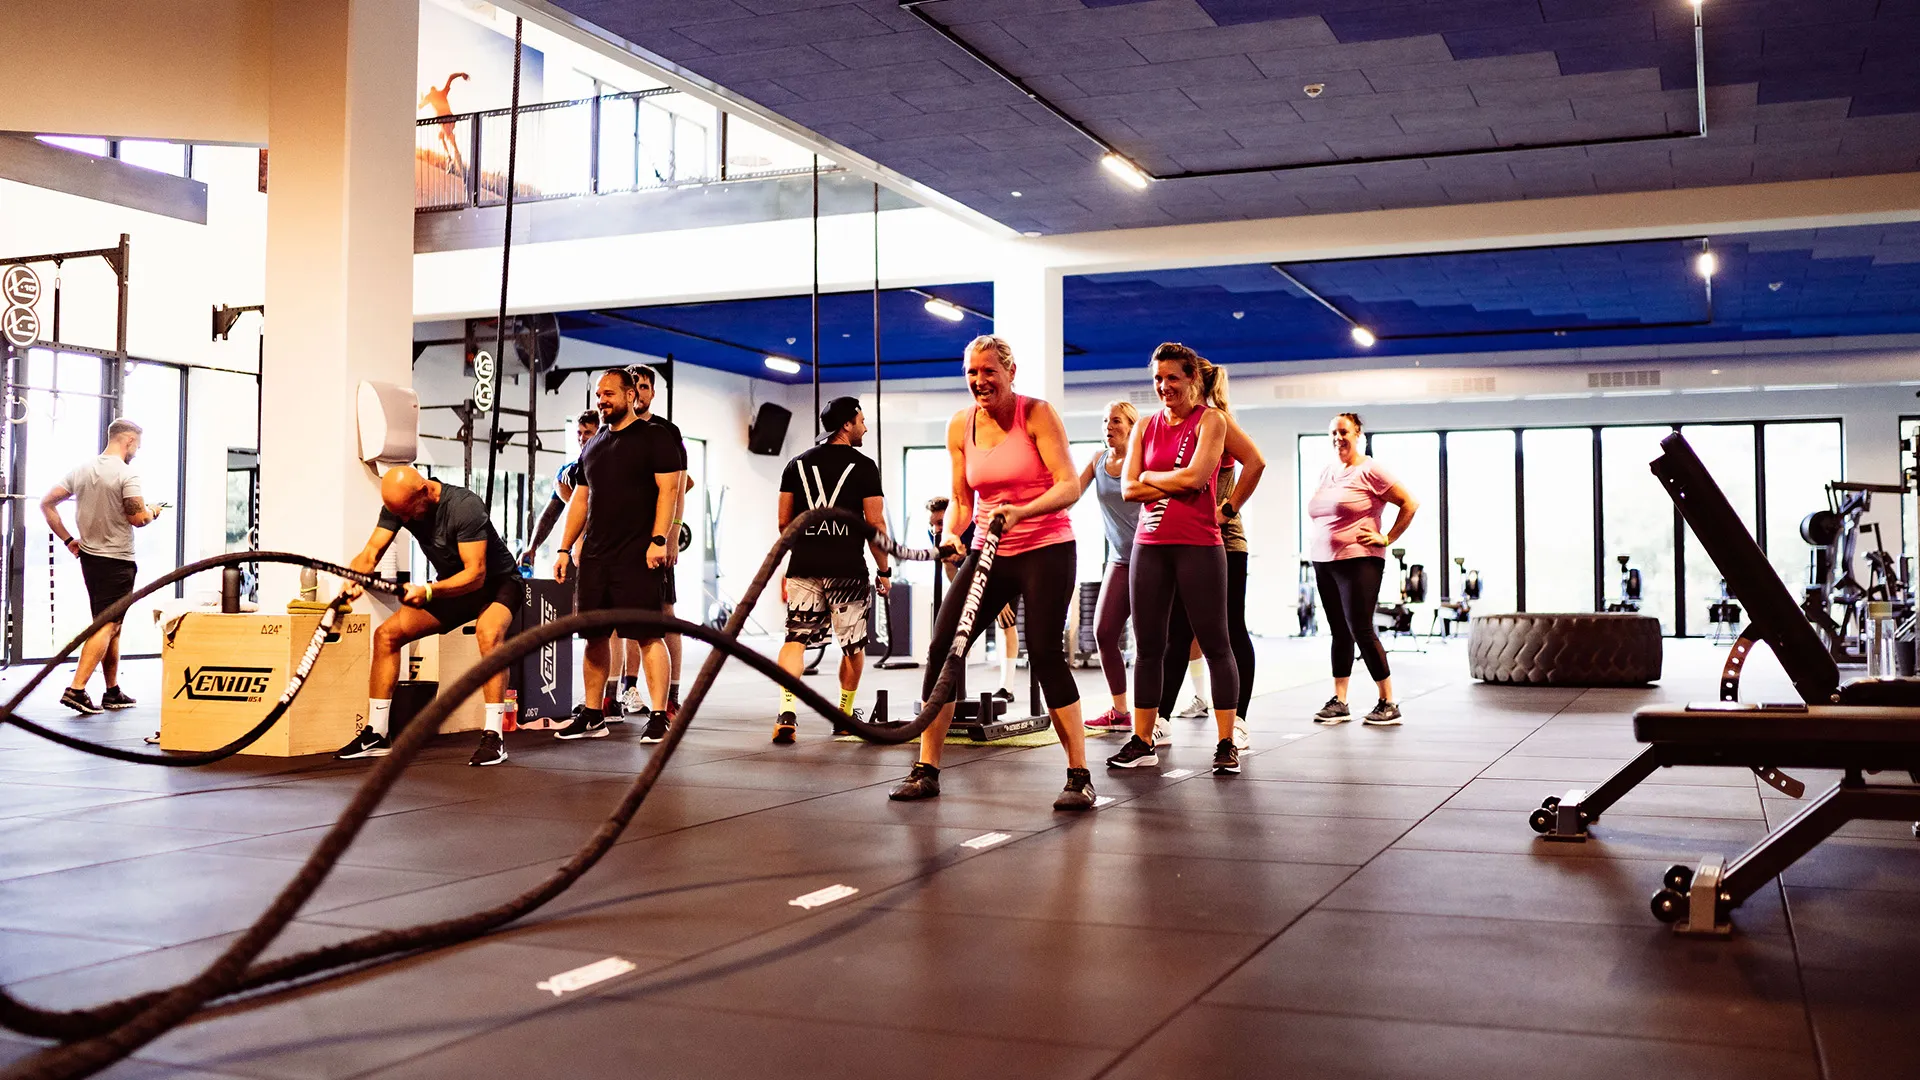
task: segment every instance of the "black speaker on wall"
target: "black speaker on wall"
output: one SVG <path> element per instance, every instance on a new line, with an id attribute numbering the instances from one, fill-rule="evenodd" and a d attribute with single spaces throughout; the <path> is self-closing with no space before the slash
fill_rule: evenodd
<path id="1" fill-rule="evenodd" d="M 791 411 L 774 403 L 762 403 L 750 427 L 748 446 L 750 452 L 766 455 L 779 455 L 782 451 L 791 415 Z"/>

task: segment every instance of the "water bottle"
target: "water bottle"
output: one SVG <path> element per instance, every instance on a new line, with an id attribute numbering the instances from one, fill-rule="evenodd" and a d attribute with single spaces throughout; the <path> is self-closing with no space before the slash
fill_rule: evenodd
<path id="1" fill-rule="evenodd" d="M 303 601 L 310 602 L 317 602 L 318 590 L 318 578 L 317 571 L 311 567 L 303 567 L 300 572 L 299 598 Z"/>
<path id="2" fill-rule="evenodd" d="M 240 609 L 240 599 L 243 571 L 238 565 L 227 565 L 222 569 L 221 599 L 221 612 L 226 613 L 238 613 Z"/>
<path id="3" fill-rule="evenodd" d="M 1895 626 L 1891 602 L 1875 601 L 1866 603 L 1866 616 L 1864 622 L 1864 642 L 1868 677 L 1894 677 L 1898 671 L 1895 655 Z"/>
<path id="4" fill-rule="evenodd" d="M 504 701 L 506 709 L 504 728 L 509 731 L 516 730 L 518 726 L 518 709 L 517 690 L 509 688 L 505 692 L 505 697 Z"/>

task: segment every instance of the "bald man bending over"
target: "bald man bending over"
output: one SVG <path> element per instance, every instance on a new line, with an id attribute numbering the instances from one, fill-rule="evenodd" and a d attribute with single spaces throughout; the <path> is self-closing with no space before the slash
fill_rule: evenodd
<path id="1" fill-rule="evenodd" d="M 420 546 L 436 576 L 430 585 L 407 584 L 400 609 L 375 630 L 373 637 L 367 725 L 336 756 L 341 759 L 381 757 L 390 753 L 389 724 L 392 694 L 399 675 L 401 650 L 409 643 L 432 634 L 446 634 L 474 620 L 478 649 L 484 657 L 506 637 L 514 612 L 526 595 L 516 561 L 490 521 L 485 501 L 470 490 L 428 479 L 409 466 L 387 470 L 381 481 L 382 512 L 367 544 L 349 563 L 350 568 L 371 574 L 399 530 L 406 529 Z M 502 670 L 483 686 L 486 730 L 469 766 L 494 766 L 507 760 L 503 739 L 507 674 Z"/>

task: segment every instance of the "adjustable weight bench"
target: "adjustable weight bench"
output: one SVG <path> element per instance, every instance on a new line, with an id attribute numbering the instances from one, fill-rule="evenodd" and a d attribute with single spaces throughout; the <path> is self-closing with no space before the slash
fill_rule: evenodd
<path id="1" fill-rule="evenodd" d="M 1677 431 L 1661 440 L 1662 453 L 1650 466 L 1750 617 L 1723 665 L 1719 701 L 1702 705 L 1648 707 L 1635 712 L 1635 733 L 1649 747 L 1592 792 L 1577 790 L 1547 800 L 1529 816 L 1530 826 L 1550 840 L 1584 841 L 1599 816 L 1657 768 L 1679 765 L 1744 766 L 1790 797 L 1802 797 L 1805 785 L 1780 771 L 1782 766 L 1844 769 L 1846 778 L 1724 872 L 1705 862 L 1698 872 L 1672 867 L 1654 904 L 1655 914 L 1691 932 L 1727 933 L 1726 912 L 1849 819 L 1920 817 L 1920 787 L 1866 785 L 1861 776 L 1868 771 L 1909 770 L 1920 785 L 1920 679 L 1864 679 L 1841 685 L 1837 665 L 1697 456 Z M 1740 674 L 1753 646 L 1767 643 L 1805 703 L 1780 706 L 1749 705 L 1738 702 Z M 1695 896 L 1713 896 L 1713 903 L 1693 905 Z"/>

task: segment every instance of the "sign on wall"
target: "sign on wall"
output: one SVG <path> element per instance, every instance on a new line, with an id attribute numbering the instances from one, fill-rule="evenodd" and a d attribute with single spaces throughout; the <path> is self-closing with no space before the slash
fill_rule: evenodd
<path id="1" fill-rule="evenodd" d="M 4 296 L 6 307 L 0 313 L 0 334 L 10 344 L 19 349 L 29 348 L 38 342 L 40 337 L 40 322 L 34 307 L 41 295 L 41 283 L 36 273 L 29 266 L 17 264 L 8 267 L 0 276 L 0 295 Z"/>

